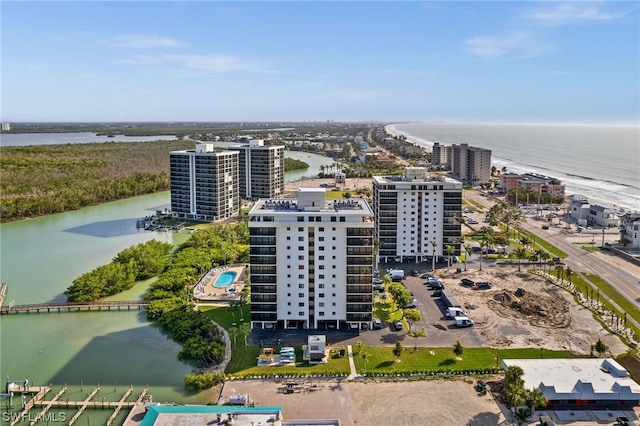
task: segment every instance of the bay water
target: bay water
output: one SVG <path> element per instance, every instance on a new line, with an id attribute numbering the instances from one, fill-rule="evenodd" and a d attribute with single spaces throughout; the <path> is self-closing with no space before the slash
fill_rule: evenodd
<path id="1" fill-rule="evenodd" d="M 443 145 L 463 144 L 492 150 L 492 163 L 500 170 L 505 166 L 509 172 L 519 173 L 532 172 L 557 178 L 566 185 L 567 194 L 583 194 L 595 202 L 640 211 L 640 128 L 636 125 L 607 125 L 519 124 L 489 124 L 441 122 L 433 123 L 404 123 L 387 126 L 387 131 L 392 134 L 404 134 L 410 142 L 430 149 L 435 141 Z"/>
<path id="2" fill-rule="evenodd" d="M 69 399 L 83 399 L 95 385 L 102 388 L 95 400 L 118 400 L 130 384 L 134 387 L 133 399 L 147 386 L 155 401 L 185 403 L 209 403 L 217 397 L 209 392 L 194 393 L 185 391 L 183 385 L 184 375 L 193 371 L 193 366 L 177 360 L 180 347 L 154 325 L 147 322 L 144 310 L 91 312 L 11 314 L 0 316 L 0 375 L 1 379 L 26 380 L 35 385 L 53 385 L 55 391 L 67 383 Z M 188 233 L 152 232 L 135 228 L 137 219 L 169 207 L 171 193 L 163 192 L 107 203 L 74 211 L 0 225 L 0 278 L 9 285 L 5 303 L 25 304 L 65 300 L 63 292 L 78 276 L 110 261 L 122 249 L 154 238 L 177 245 L 188 239 Z M 286 152 L 287 157 L 297 158 L 310 164 L 309 169 L 287 173 L 284 179 L 289 182 L 309 176 L 316 176 L 321 166 L 334 163 L 333 159 L 301 152 Z M 149 285 L 149 281 L 138 284 L 131 290 L 110 298 L 114 300 L 140 299 Z M 79 421 L 103 425 L 110 413 L 90 409 Z M 14 400 L 14 408 L 20 404 Z"/>

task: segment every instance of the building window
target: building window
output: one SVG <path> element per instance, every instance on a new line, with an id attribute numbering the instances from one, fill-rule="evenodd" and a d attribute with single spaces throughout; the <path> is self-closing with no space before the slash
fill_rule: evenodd
<path id="1" fill-rule="evenodd" d="M 304 312 L 299 312 L 299 316 L 302 317 L 304 317 Z"/>
<path id="2" fill-rule="evenodd" d="M 318 288 L 323 289 L 325 287 L 324 283 L 320 283 L 318 286 Z"/>
<path id="3" fill-rule="evenodd" d="M 324 246 L 320 246 L 319 249 L 320 251 L 324 251 Z"/>
<path id="4" fill-rule="evenodd" d="M 287 293 L 287 296 L 290 297 L 291 295 L 291 293 Z"/>
<path id="5" fill-rule="evenodd" d="M 298 241 L 302 242 L 303 240 L 304 242 L 304 236 L 299 236 L 298 239 Z"/>
<path id="6" fill-rule="evenodd" d="M 319 293 L 319 298 L 324 298 L 325 297 L 325 293 Z"/>
<path id="7" fill-rule="evenodd" d="M 286 258 L 289 259 L 292 257 L 289 255 L 288 254 Z"/>
<path id="8" fill-rule="evenodd" d="M 298 293 L 298 297 L 303 298 L 305 296 L 304 293 Z"/>
<path id="9" fill-rule="evenodd" d="M 300 270 L 304 270 L 305 269 L 305 265 L 298 265 L 298 269 Z"/>
<path id="10" fill-rule="evenodd" d="M 290 241 L 291 237 L 289 236 L 287 236 L 286 239 L 288 241 Z"/>
<path id="11" fill-rule="evenodd" d="M 331 216 L 331 222 L 336 222 L 337 220 L 335 216 Z M 335 228 L 334 229 L 335 231 Z"/>
<path id="12" fill-rule="evenodd" d="M 319 257 L 319 261 L 320 259 L 321 261 L 325 259 L 324 255 L 320 255 Z"/>
<path id="13" fill-rule="evenodd" d="M 299 274 L 298 278 L 300 279 L 304 279 L 305 278 L 304 274 Z"/>
<path id="14" fill-rule="evenodd" d="M 304 232 L 304 228 L 302 227 L 298 227 L 298 231 L 300 232 Z"/>
<path id="15" fill-rule="evenodd" d="M 298 216 L 297 219 L 298 222 L 303 222 L 304 220 L 304 216 Z"/>
<path id="16" fill-rule="evenodd" d="M 287 283 L 287 287 L 291 287 L 291 283 Z"/>
<path id="17" fill-rule="evenodd" d="M 303 289 L 305 285 L 304 283 L 299 283 L 299 289 Z"/>
<path id="18" fill-rule="evenodd" d="M 319 232 L 324 232 L 325 228 L 324 230 L 324 227 L 319 227 Z"/>
<path id="19" fill-rule="evenodd" d="M 343 216 L 340 216 L 339 221 L 341 222 L 345 222 L 346 220 L 347 219 Z"/>
<path id="20" fill-rule="evenodd" d="M 291 306 L 291 302 L 287 302 L 287 306 Z"/>
<path id="21" fill-rule="evenodd" d="M 319 241 L 324 241 L 324 237 L 319 237 Z M 335 237 L 334 238 L 335 240 Z"/>
<path id="22" fill-rule="evenodd" d="M 324 270 L 325 268 L 325 266 L 324 265 L 320 265 L 317 267 L 321 270 Z"/>
<path id="23" fill-rule="evenodd" d="M 322 221 L 322 217 L 320 216 L 316 216 L 316 222 L 320 222 Z"/>
<path id="24" fill-rule="evenodd" d="M 299 257 L 298 255 L 298 260 L 304 260 L 304 255 L 300 255 Z"/>
<path id="25" fill-rule="evenodd" d="M 319 279 L 324 279 L 325 277 L 325 275 L 321 274 L 319 275 Z"/>
<path id="26" fill-rule="evenodd" d="M 289 231 L 292 229 L 289 227 L 287 227 L 286 230 Z"/>
<path id="27" fill-rule="evenodd" d="M 319 307 L 324 307 L 325 305 L 325 303 L 323 302 L 319 302 Z"/>

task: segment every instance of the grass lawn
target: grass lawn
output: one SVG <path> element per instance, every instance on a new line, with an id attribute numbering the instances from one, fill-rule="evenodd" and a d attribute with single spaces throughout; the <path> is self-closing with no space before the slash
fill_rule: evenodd
<path id="1" fill-rule="evenodd" d="M 234 326 L 234 322 L 236 323 L 235 327 L 238 327 L 243 323 L 239 321 L 242 317 L 247 323 L 250 317 L 250 307 L 249 305 L 242 307 L 242 315 L 239 310 L 236 310 L 232 316 L 232 311 L 229 311 L 227 307 L 221 306 L 204 306 L 199 309 L 204 313 L 212 320 L 218 324 L 226 330 L 228 330 Z"/>
<path id="2" fill-rule="evenodd" d="M 305 375 L 336 376 L 342 375 L 347 376 L 350 372 L 348 356 L 339 357 L 339 347 L 335 347 L 331 354 L 327 364 L 310 365 L 307 361 L 302 361 L 303 356 L 301 347 L 296 347 L 296 362 L 295 366 L 257 366 L 257 358 L 260 353 L 260 347 L 252 346 L 245 348 L 241 346 L 240 349 L 233 352 L 232 360 L 225 370 L 225 374 L 232 374 L 236 377 L 259 376 L 288 375 L 298 376 Z"/>
<path id="3" fill-rule="evenodd" d="M 507 358 L 539 359 L 541 355 L 541 350 L 536 348 L 510 349 L 498 350 L 490 348 L 464 348 L 461 359 L 457 360 L 452 348 L 419 348 L 415 352 L 413 347 L 405 347 L 398 363 L 391 347 L 371 347 L 364 347 L 370 355 L 366 362 L 362 357 L 354 353 L 354 358 L 358 372 L 393 374 L 405 374 L 415 372 L 479 371 L 500 368 L 500 360 Z M 572 358 L 577 356 L 569 352 L 544 350 L 543 354 L 544 358 Z"/>

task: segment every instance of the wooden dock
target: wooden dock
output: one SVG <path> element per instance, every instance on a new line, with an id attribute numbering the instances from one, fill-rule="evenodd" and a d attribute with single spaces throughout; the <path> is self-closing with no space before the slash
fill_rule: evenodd
<path id="1" fill-rule="evenodd" d="M 1 307 L 4 303 L 4 301 L 8 286 L 6 282 L 5 284 L 4 282 L 0 284 L 0 305 Z"/>
<path id="2" fill-rule="evenodd" d="M 26 394 L 34 394 L 17 415 L 10 417 L 13 419 L 9 426 L 13 426 L 24 420 L 29 419 L 31 426 L 38 422 L 43 422 L 47 412 L 53 407 L 62 409 L 77 408 L 79 409 L 68 422 L 68 426 L 74 424 L 86 409 L 113 409 L 114 411 L 110 416 L 106 424 L 111 425 L 123 408 L 132 408 L 144 404 L 148 390 L 146 387 L 139 396 L 136 401 L 126 401 L 130 396 L 133 391 L 132 387 L 128 388 L 119 401 L 94 401 L 92 400 L 100 390 L 98 386 L 82 401 L 70 401 L 60 400 L 60 398 L 67 389 L 66 385 L 50 400 L 44 400 L 45 395 L 50 392 L 51 387 L 37 387 L 31 386 L 19 389 L 19 393 Z M 40 412 L 31 420 L 29 412 L 36 407 L 40 407 Z"/>
<path id="3" fill-rule="evenodd" d="M 141 310 L 147 307 L 150 302 L 138 300 L 139 301 L 106 301 L 84 302 L 64 302 L 50 303 L 32 304 L 0 306 L 0 315 L 15 313 L 26 313 L 35 312 L 37 313 L 66 312 L 114 310 L 127 310 L 136 309 Z"/>

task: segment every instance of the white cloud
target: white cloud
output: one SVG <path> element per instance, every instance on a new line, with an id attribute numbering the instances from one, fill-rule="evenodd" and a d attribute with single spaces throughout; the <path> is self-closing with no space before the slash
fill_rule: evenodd
<path id="1" fill-rule="evenodd" d="M 174 47 L 178 47 L 182 44 L 173 38 L 155 35 L 133 34 L 123 35 L 115 37 L 106 43 L 114 47 L 137 48 L 151 48 Z"/>
<path id="2" fill-rule="evenodd" d="M 135 55 L 123 61 L 124 63 L 136 65 L 154 65 L 171 63 L 183 68 L 211 73 L 221 73 L 245 70 L 262 71 L 259 65 L 253 62 L 237 57 L 225 55 L 212 54 L 206 55 L 193 55 L 169 54 L 167 55 Z"/>
<path id="3" fill-rule="evenodd" d="M 257 65 L 249 61 L 237 57 L 225 55 L 212 54 L 208 55 L 165 55 L 164 58 L 168 60 L 180 63 L 189 68 L 215 73 L 220 73 L 243 70 L 256 69 Z"/>
<path id="4" fill-rule="evenodd" d="M 618 19 L 626 14 L 622 12 L 613 13 L 602 10 L 604 4 L 593 2 L 574 2 L 555 5 L 550 8 L 536 10 L 528 12 L 523 16 L 526 18 L 551 25 L 562 25 L 581 22 L 600 21 L 608 21 Z"/>
<path id="5" fill-rule="evenodd" d="M 490 57 L 512 56 L 518 58 L 527 58 L 545 55 L 553 51 L 553 46 L 547 43 L 537 39 L 529 32 L 513 32 L 501 35 L 488 35 L 475 37 L 465 41 L 465 44 L 474 56 Z"/>

